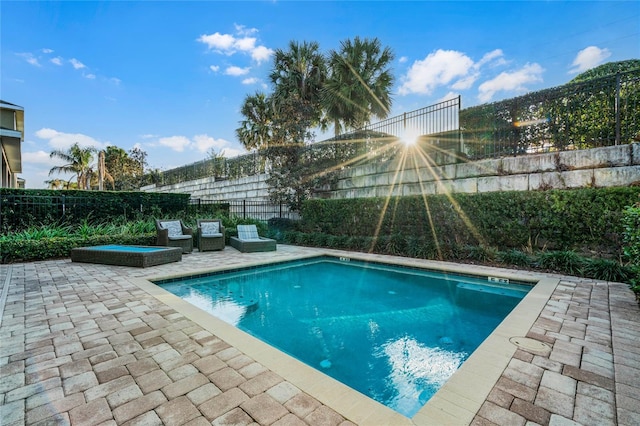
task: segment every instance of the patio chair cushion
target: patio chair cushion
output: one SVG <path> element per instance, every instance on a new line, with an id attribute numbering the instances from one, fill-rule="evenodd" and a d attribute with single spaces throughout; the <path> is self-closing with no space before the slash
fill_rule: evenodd
<path id="1" fill-rule="evenodd" d="M 187 235 L 179 234 L 181 235 L 168 236 L 169 240 L 187 240 L 192 239 L 192 237 L 191 235 Z"/>
<path id="2" fill-rule="evenodd" d="M 203 222 L 205 223 L 201 223 L 201 235 L 206 236 L 219 236 L 221 235 L 218 222 Z"/>
<path id="3" fill-rule="evenodd" d="M 160 222 L 161 227 L 168 230 L 168 234 L 169 238 L 174 238 L 183 236 L 182 229 L 182 227 L 180 221 L 163 221 L 165 222 Z"/>
<path id="4" fill-rule="evenodd" d="M 238 236 L 239 240 L 261 240 L 258 234 L 257 229 L 255 225 L 237 225 Z"/>

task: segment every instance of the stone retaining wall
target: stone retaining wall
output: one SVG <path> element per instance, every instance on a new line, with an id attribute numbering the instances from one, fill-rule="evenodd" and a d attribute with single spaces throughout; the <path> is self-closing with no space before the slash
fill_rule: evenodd
<path id="1" fill-rule="evenodd" d="M 269 197 L 268 192 L 268 186 L 266 182 L 268 174 L 259 174 L 238 179 L 228 180 L 220 180 L 216 181 L 213 177 L 209 178 L 203 178 L 191 181 L 176 184 L 161 186 L 150 185 L 141 188 L 141 191 L 151 192 L 174 193 L 190 193 L 192 199 L 198 199 L 222 201 L 247 200 L 258 201 L 268 201 Z"/>
<path id="2" fill-rule="evenodd" d="M 421 164 L 417 169 L 411 165 L 398 171 L 398 163 L 394 161 L 382 164 L 371 164 L 347 169 L 340 174 L 335 190 L 328 189 L 320 194 L 325 198 L 361 198 L 394 195 L 440 194 L 448 192 L 476 193 L 514 190 L 519 191 L 550 189 L 564 189 L 586 187 L 612 187 L 640 184 L 640 143 L 635 143 L 610 147 L 484 160 L 473 162 L 430 167 Z M 268 187 L 265 181 L 268 175 L 262 174 L 234 180 L 216 181 L 211 177 L 162 187 L 148 186 L 141 189 L 145 191 L 190 193 L 192 197 L 210 200 L 249 200 L 268 201 Z"/>

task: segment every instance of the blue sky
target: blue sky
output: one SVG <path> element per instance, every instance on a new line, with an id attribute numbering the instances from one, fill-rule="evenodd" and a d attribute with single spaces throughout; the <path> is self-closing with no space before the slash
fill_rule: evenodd
<path id="1" fill-rule="evenodd" d="M 392 1 L 318 2 L 305 1 L 85 2 L 13 2 L 4 0 L 0 3 L 1 29 L 0 98 L 25 108 L 25 140 L 23 144 L 23 174 L 29 188 L 44 188 L 51 167 L 60 163 L 48 157 L 53 149 L 66 149 L 75 142 L 100 148 L 113 144 L 128 151 L 136 145 L 148 153 L 149 167 L 164 170 L 203 160 L 211 148 L 232 157 L 245 151 L 234 135 L 241 117 L 239 110 L 245 95 L 270 90 L 268 79 L 274 49 L 286 49 L 290 41 L 317 41 L 324 52 L 339 48 L 341 41 L 356 37 L 376 37 L 395 52 L 392 116 L 420 108 L 459 94 L 464 108 L 566 83 L 580 72 L 606 62 L 640 58 L 640 2 L 596 1 L 535 1 L 483 2 Z"/>

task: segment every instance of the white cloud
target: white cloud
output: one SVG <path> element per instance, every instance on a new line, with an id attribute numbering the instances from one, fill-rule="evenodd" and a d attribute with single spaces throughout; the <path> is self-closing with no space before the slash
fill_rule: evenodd
<path id="1" fill-rule="evenodd" d="M 55 57 L 50 60 L 50 62 L 56 65 L 60 66 L 64 65 L 62 64 L 63 58 L 61 57 Z"/>
<path id="2" fill-rule="evenodd" d="M 458 97 L 459 95 L 459 93 L 453 92 L 448 92 L 447 94 L 435 102 L 438 103 L 446 101 L 451 100 Z"/>
<path id="3" fill-rule="evenodd" d="M 211 65 L 209 68 L 214 72 L 218 72 L 220 68 L 221 67 L 217 66 Z"/>
<path id="4" fill-rule="evenodd" d="M 111 77 L 110 79 L 109 77 L 109 81 L 113 84 L 117 86 L 120 85 L 121 81 L 121 79 L 115 77 Z"/>
<path id="5" fill-rule="evenodd" d="M 191 144 L 191 141 L 187 138 L 183 136 L 174 136 L 161 138 L 158 141 L 159 144 L 167 147 L 173 150 L 178 152 L 182 152 L 187 147 Z"/>
<path id="6" fill-rule="evenodd" d="M 41 66 L 41 65 L 36 57 L 32 56 L 34 55 L 30 53 L 17 53 L 16 55 L 25 59 L 26 62 L 34 66 L 42 67 Z"/>
<path id="7" fill-rule="evenodd" d="M 150 134 L 142 134 L 144 135 L 140 135 L 140 138 L 145 139 L 150 139 L 158 137 L 156 136 L 158 135 Z"/>
<path id="8" fill-rule="evenodd" d="M 400 95 L 404 95 L 413 93 L 430 95 L 437 86 L 448 84 L 457 78 L 466 76 L 474 63 L 469 57 L 460 52 L 449 50 L 442 50 L 440 49 L 428 55 L 424 60 L 415 61 L 407 73 L 403 78 L 403 83 L 399 90 Z"/>
<path id="9" fill-rule="evenodd" d="M 474 64 L 474 68 L 478 69 L 484 65 L 492 61 L 496 64 L 502 65 L 507 62 L 503 58 L 504 55 L 502 49 L 496 49 L 492 51 L 485 54 L 481 59 L 481 60 Z"/>
<path id="10" fill-rule="evenodd" d="M 429 54 L 425 59 L 415 61 L 405 75 L 401 77 L 402 84 L 399 89 L 399 95 L 418 94 L 430 95 L 437 87 L 446 86 L 454 90 L 469 90 L 481 76 L 481 68 L 489 66 L 494 67 L 507 64 L 503 51 L 498 49 L 485 53 L 479 61 L 475 62 L 465 54 L 459 51 L 439 49 Z M 400 62 L 406 62 L 409 58 L 401 57 Z"/>
<path id="11" fill-rule="evenodd" d="M 233 53 L 232 48 L 235 42 L 235 38 L 231 35 L 227 34 L 221 34 L 218 32 L 208 35 L 203 35 L 197 40 L 207 45 L 209 49 L 221 52 L 229 52 Z"/>
<path id="12" fill-rule="evenodd" d="M 196 40 L 207 45 L 208 49 L 218 53 L 230 56 L 238 52 L 249 54 L 251 58 L 259 64 L 267 60 L 275 51 L 262 45 L 257 45 L 258 41 L 256 37 L 251 36 L 259 31 L 254 28 L 248 29 L 241 25 L 235 24 L 236 35 L 228 34 L 222 34 L 218 32 L 211 34 L 203 34 Z"/>
<path id="13" fill-rule="evenodd" d="M 243 149 L 230 148 L 226 147 L 221 152 L 222 155 L 227 158 L 233 158 L 247 153 L 247 151 Z"/>
<path id="14" fill-rule="evenodd" d="M 35 152 L 22 152 L 22 159 L 23 163 L 25 163 L 51 165 L 51 166 L 59 164 L 60 160 L 50 158 L 50 153 L 40 150 Z"/>
<path id="15" fill-rule="evenodd" d="M 264 46 L 259 46 L 257 47 L 251 51 L 251 57 L 259 64 L 260 64 L 265 61 L 266 61 L 273 55 L 274 51 L 271 49 L 267 48 Z"/>
<path id="16" fill-rule="evenodd" d="M 572 64 L 572 69 L 568 72 L 571 74 L 580 73 L 595 67 L 603 63 L 611 54 L 611 53 L 607 48 L 601 49 L 595 46 L 589 46 L 578 53 Z"/>
<path id="17" fill-rule="evenodd" d="M 479 87 L 479 92 L 478 99 L 482 102 L 489 102 L 498 91 L 509 91 L 524 92 L 527 90 L 525 86 L 527 84 L 542 81 L 542 74 L 544 70 L 538 63 L 526 64 L 522 69 L 511 72 L 503 72 L 494 78 L 483 83 Z"/>
<path id="18" fill-rule="evenodd" d="M 259 81 L 258 78 L 252 77 L 251 78 L 247 78 L 243 80 L 242 79 L 242 84 L 247 85 L 251 85 L 256 83 Z"/>
<path id="19" fill-rule="evenodd" d="M 245 51 L 249 51 L 249 52 L 255 49 L 256 38 L 252 37 L 245 37 L 243 38 L 237 39 L 234 45 L 238 50 Z"/>
<path id="20" fill-rule="evenodd" d="M 46 48 L 41 49 L 42 52 L 46 54 L 53 53 L 54 51 L 54 50 Z"/>
<path id="21" fill-rule="evenodd" d="M 86 78 L 89 79 L 94 79 L 96 78 L 95 74 L 93 74 L 90 73 L 83 76 Z"/>
<path id="22" fill-rule="evenodd" d="M 243 25 L 238 24 L 234 24 L 235 29 L 237 34 L 242 35 L 248 35 L 253 34 L 258 32 L 259 31 L 255 28 L 247 28 Z"/>
<path id="23" fill-rule="evenodd" d="M 179 135 L 168 137 L 162 137 L 154 141 L 145 142 L 143 146 L 151 146 L 156 147 L 159 145 L 164 146 L 174 151 L 181 152 L 188 150 L 192 151 L 196 151 L 200 153 L 206 153 L 212 148 L 229 158 L 229 152 L 236 154 L 245 152 L 228 147 L 233 143 L 221 138 L 217 139 L 206 134 L 199 134 L 190 138 L 186 136 Z M 139 137 L 148 140 L 158 138 L 154 135 L 143 135 Z M 137 144 L 139 147 L 143 144 Z"/>
<path id="24" fill-rule="evenodd" d="M 75 58 L 72 58 L 72 59 L 68 61 L 71 63 L 75 70 L 76 69 L 81 69 L 86 68 L 86 65 L 85 65 L 81 62 Z"/>
<path id="25" fill-rule="evenodd" d="M 399 58 L 399 63 L 404 63 L 408 61 L 408 57 L 404 56 L 403 56 Z"/>
<path id="26" fill-rule="evenodd" d="M 199 151 L 204 153 L 205 152 L 212 148 L 220 150 L 230 143 L 223 139 L 216 139 L 212 137 L 205 134 L 194 136 L 194 147 Z"/>
<path id="27" fill-rule="evenodd" d="M 243 68 L 235 66 L 230 66 L 225 70 L 225 74 L 228 75 L 235 76 L 239 76 L 248 74 L 250 70 L 250 68 Z"/>
<path id="28" fill-rule="evenodd" d="M 457 90 L 466 90 L 472 87 L 472 86 L 479 77 L 479 72 L 478 74 L 477 72 L 460 79 L 453 84 L 451 86 L 452 89 Z"/>
<path id="29" fill-rule="evenodd" d="M 93 147 L 98 149 L 102 149 L 109 145 L 109 142 L 101 142 L 89 136 L 78 133 L 70 133 L 60 132 L 54 129 L 48 128 L 43 128 L 35 132 L 35 134 L 38 138 L 48 140 L 48 144 L 54 149 L 65 150 L 72 146 L 74 143 L 78 143 L 82 147 Z"/>

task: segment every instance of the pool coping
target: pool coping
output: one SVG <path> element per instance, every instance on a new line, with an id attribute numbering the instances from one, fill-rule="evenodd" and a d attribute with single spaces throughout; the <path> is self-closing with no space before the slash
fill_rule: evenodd
<path id="1" fill-rule="evenodd" d="M 518 348 L 509 338 L 526 336 L 556 288 L 561 279 L 545 276 L 539 276 L 516 271 L 495 270 L 491 268 L 465 264 L 450 264 L 419 259 L 385 257 L 384 263 L 466 275 L 492 276 L 530 283 L 535 286 L 516 307 L 484 341 L 426 404 L 410 419 L 359 392 L 200 309 L 156 285 L 151 280 L 163 280 L 192 275 L 183 273 L 164 276 L 130 279 L 133 284 L 217 336 L 350 420 L 358 424 L 383 423 L 393 425 L 470 424 Z M 339 257 L 341 252 L 351 259 L 365 261 L 382 261 L 377 255 L 330 250 L 317 253 L 293 256 L 282 261 L 287 261 L 322 256 Z M 221 271 L 234 268 L 222 266 L 201 271 L 196 274 Z M 246 264 L 242 268 L 275 263 L 265 260 Z"/>

